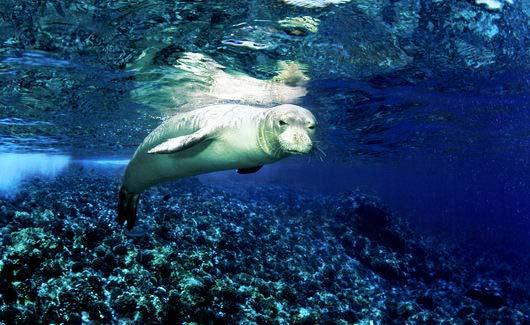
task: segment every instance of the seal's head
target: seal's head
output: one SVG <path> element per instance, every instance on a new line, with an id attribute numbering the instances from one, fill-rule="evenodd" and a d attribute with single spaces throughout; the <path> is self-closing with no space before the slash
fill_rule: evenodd
<path id="1" fill-rule="evenodd" d="M 268 111 L 264 122 L 260 128 L 260 146 L 269 154 L 278 157 L 296 154 L 304 154 L 310 152 L 313 146 L 312 140 L 316 126 L 316 120 L 312 113 L 308 110 L 299 106 L 288 104 L 274 107 Z"/>

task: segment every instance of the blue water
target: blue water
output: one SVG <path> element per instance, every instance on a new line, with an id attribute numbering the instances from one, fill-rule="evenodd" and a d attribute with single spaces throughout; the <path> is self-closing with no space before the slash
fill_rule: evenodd
<path id="1" fill-rule="evenodd" d="M 493 7 L 480 1 L 265 1 L 259 2 L 147 1 L 4 1 L 0 2 L 0 207 L 27 209 L 27 197 L 38 197 L 38 189 L 58 181 L 57 191 L 67 193 L 73 174 L 84 180 L 86 187 L 97 186 L 85 180 L 95 173 L 111 180 L 102 199 L 107 205 L 133 152 L 151 130 L 177 112 L 219 103 L 240 103 L 268 108 L 288 101 L 312 110 L 319 123 L 315 143 L 318 148 L 311 155 L 295 157 L 267 166 L 253 175 L 240 175 L 231 170 L 195 177 L 204 188 L 219 189 L 238 195 L 265 186 L 337 199 L 349 192 L 370 196 L 391 212 L 392 218 L 410 227 L 417 238 L 458 246 L 472 265 L 488 254 L 517 271 L 528 267 L 530 247 L 530 62 L 529 4 L 518 1 L 489 1 L 500 7 Z M 158 196 L 169 197 L 153 188 L 142 213 L 162 216 L 156 205 Z M 37 212 L 49 202 L 30 202 Z M 167 186 L 179 192 L 183 183 L 175 182 Z"/>
<path id="2" fill-rule="evenodd" d="M 339 192 L 358 188 L 378 196 L 399 214 L 411 219 L 413 223 L 432 232 L 453 234 L 461 238 L 507 243 L 513 240 L 519 244 L 529 245 L 530 186 L 528 165 L 530 153 L 528 90 L 509 90 L 511 82 L 524 88 L 529 81 L 521 74 L 509 73 L 491 77 L 464 78 L 461 82 L 470 85 L 466 91 L 447 80 L 428 80 L 413 84 L 403 84 L 400 78 L 380 80 L 358 81 L 341 79 L 312 80 L 308 87 L 308 93 L 300 102 L 315 113 L 321 124 L 318 141 L 326 154 L 271 166 L 255 176 L 258 181 L 291 184 L 327 192 Z M 69 164 L 91 162 L 99 167 L 126 164 L 133 150 L 157 119 L 149 122 L 151 112 L 133 113 L 148 118 L 139 121 L 146 128 L 140 129 L 126 116 L 122 117 L 128 122 L 118 122 L 125 110 L 142 110 L 141 106 L 128 106 L 99 113 L 97 102 L 110 100 L 87 96 L 80 101 L 97 101 L 89 105 L 95 109 L 88 120 L 81 117 L 85 113 L 58 109 L 61 113 L 34 112 L 42 119 L 25 118 L 25 113 L 17 112 L 15 103 L 10 112 L 5 112 L 0 124 L 8 133 L 4 133 L 0 159 L 3 172 L 1 190 L 4 195 L 11 196 L 18 191 L 21 180 L 39 175 L 54 177 Z M 16 67 L 49 71 L 75 65 L 66 61 L 39 54 L 22 52 L 22 57 L 7 57 L 3 62 L 14 67 L 13 74 L 18 74 Z M 120 131 L 108 135 L 115 122 Z M 84 67 L 82 73 L 97 74 L 88 67 Z M 27 134 L 17 137 L 17 127 Z M 121 136 L 129 140 L 114 139 Z M 57 129 L 64 133 L 57 136 Z M 365 97 L 359 101 L 359 94 Z"/>
<path id="3" fill-rule="evenodd" d="M 257 175 L 248 176 L 252 181 L 281 184 L 330 193 L 336 193 L 358 189 L 379 197 L 398 214 L 407 218 L 421 230 L 444 235 L 476 244 L 487 243 L 502 249 L 503 245 L 529 247 L 530 221 L 530 172 L 527 167 L 530 155 L 528 91 L 511 89 L 526 86 L 529 81 L 520 73 L 510 72 L 486 78 L 481 76 L 457 80 L 458 76 L 428 79 L 412 84 L 394 76 L 381 80 L 358 81 L 341 79 L 312 80 L 301 103 L 312 110 L 321 124 L 318 139 L 324 154 L 280 163 L 266 168 Z M 37 176 L 54 177 L 69 166 L 79 165 L 112 170 L 127 163 L 132 151 L 149 129 L 131 125 L 129 129 L 139 136 L 125 134 L 128 127 L 118 120 L 125 109 L 98 113 L 99 108 L 96 104 L 94 113 L 100 117 L 81 118 L 84 113 L 75 111 L 59 113 L 33 112 L 42 119 L 24 118 L 25 113 L 14 111 L 4 114 L 0 124 L 8 133 L 3 135 L 0 159 L 2 174 L 0 190 L 4 196 L 13 196 L 18 192 L 22 181 Z M 61 69 L 75 64 L 39 53 L 23 53 L 21 57 L 4 59 L 4 64 L 42 69 Z M 115 122 L 125 131 L 108 133 Z M 13 135 L 17 128 L 31 132 L 21 136 Z M 220 173 L 235 182 L 240 182 L 236 175 Z M 151 122 L 142 119 L 141 125 L 156 125 L 156 118 Z M 57 128 L 67 134 L 56 136 Z M 137 114 L 144 116 L 152 113 L 150 107 L 147 112 Z M 211 175 L 204 179 L 215 179 L 219 176 Z M 114 139 L 121 135 L 129 140 Z M 82 100 L 99 100 L 93 97 Z"/>

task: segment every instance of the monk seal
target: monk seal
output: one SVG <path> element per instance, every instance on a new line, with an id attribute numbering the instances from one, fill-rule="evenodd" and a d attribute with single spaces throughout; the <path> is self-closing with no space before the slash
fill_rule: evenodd
<path id="1" fill-rule="evenodd" d="M 135 226 L 137 205 L 140 194 L 146 189 L 162 182 L 222 170 L 237 169 L 238 173 L 245 174 L 256 172 L 264 165 L 272 163 L 292 155 L 309 153 L 314 145 L 312 140 L 316 126 L 316 119 L 310 111 L 299 106 L 288 104 L 281 105 L 271 108 L 261 108 L 245 105 L 225 104 L 209 106 L 199 109 L 180 113 L 164 122 L 148 135 L 136 151 L 126 169 L 119 195 L 118 214 L 117 221 L 122 225 L 126 220 L 129 231 Z"/>

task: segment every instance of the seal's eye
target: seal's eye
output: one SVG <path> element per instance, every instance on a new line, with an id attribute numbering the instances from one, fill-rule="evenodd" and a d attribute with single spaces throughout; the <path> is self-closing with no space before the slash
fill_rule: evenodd
<path id="1" fill-rule="evenodd" d="M 313 124 L 312 124 L 307 127 L 310 129 L 315 129 L 315 125 Z"/>
<path id="2" fill-rule="evenodd" d="M 286 122 L 282 120 L 280 120 L 279 123 L 280 126 L 284 126 L 287 125 L 287 122 Z"/>

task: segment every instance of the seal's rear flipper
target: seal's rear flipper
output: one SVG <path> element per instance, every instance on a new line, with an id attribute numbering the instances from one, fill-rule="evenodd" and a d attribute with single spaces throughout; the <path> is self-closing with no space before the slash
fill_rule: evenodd
<path id="1" fill-rule="evenodd" d="M 134 226 L 136 221 L 136 216 L 138 200 L 140 195 L 135 193 L 130 193 L 122 186 L 119 193 L 118 212 L 117 222 L 122 226 L 126 220 L 127 222 L 127 229 L 131 230 Z"/>

